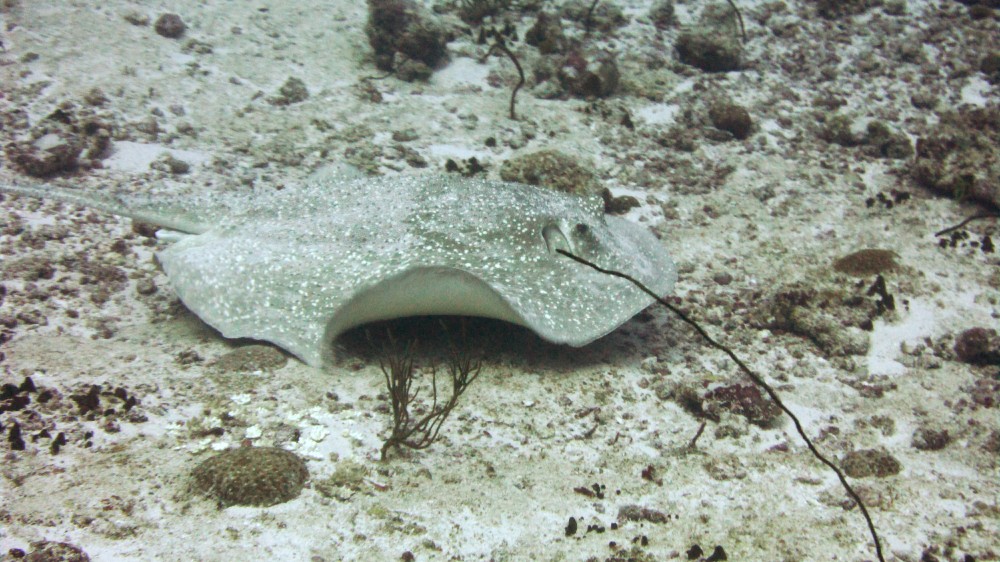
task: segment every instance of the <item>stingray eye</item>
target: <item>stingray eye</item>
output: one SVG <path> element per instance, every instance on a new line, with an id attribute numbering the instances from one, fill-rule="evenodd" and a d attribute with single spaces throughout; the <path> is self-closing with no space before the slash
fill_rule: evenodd
<path id="1" fill-rule="evenodd" d="M 577 252 L 582 252 L 585 254 L 599 251 L 600 243 L 597 234 L 587 223 L 577 223 L 574 227 L 572 233 L 572 243 Z"/>
<path id="2" fill-rule="evenodd" d="M 554 255 L 558 249 L 572 252 L 572 249 L 567 238 L 557 224 L 549 224 L 542 229 L 542 235 L 545 241 L 548 251 Z"/>

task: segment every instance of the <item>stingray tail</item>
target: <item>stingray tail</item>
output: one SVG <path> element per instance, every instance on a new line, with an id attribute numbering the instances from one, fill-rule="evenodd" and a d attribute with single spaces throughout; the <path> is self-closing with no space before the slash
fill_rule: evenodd
<path id="1" fill-rule="evenodd" d="M 62 188 L 49 185 L 22 185 L 0 184 L 0 192 L 46 200 L 53 200 L 94 209 L 108 213 L 127 217 L 168 229 L 194 234 L 205 232 L 208 228 L 203 222 L 185 213 L 180 213 L 156 202 L 154 197 L 145 197 L 128 194 L 107 194 L 88 191 Z"/>

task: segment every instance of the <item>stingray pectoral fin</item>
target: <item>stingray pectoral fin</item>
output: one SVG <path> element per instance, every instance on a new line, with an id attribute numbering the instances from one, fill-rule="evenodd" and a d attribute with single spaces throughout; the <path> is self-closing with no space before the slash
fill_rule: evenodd
<path id="1" fill-rule="evenodd" d="M 579 347 L 606 335 L 650 304 L 652 300 L 622 280 L 598 275 L 599 286 L 569 282 L 558 291 L 553 290 L 542 296 L 534 293 L 539 288 L 533 285 L 494 285 L 477 275 L 457 268 L 441 267 L 422 267 L 409 270 L 359 291 L 330 316 L 324 332 L 322 352 L 325 361 L 332 357 L 333 341 L 346 330 L 370 322 L 415 316 L 432 315 L 474 316 L 501 320 L 526 327 L 547 341 Z M 560 266 L 572 268 L 577 266 L 567 261 Z M 665 282 L 672 287 L 673 279 L 668 277 Z M 567 269 L 562 277 L 568 278 L 571 270 Z"/>
<path id="2" fill-rule="evenodd" d="M 412 269 L 359 291 L 330 318 L 325 330 L 325 340 L 330 350 L 334 339 L 342 333 L 352 328 L 366 323 L 415 316 L 440 315 L 472 316 L 498 319 L 532 328 L 516 310 L 495 290 L 475 275 L 459 269 L 443 267 L 424 267 Z"/>

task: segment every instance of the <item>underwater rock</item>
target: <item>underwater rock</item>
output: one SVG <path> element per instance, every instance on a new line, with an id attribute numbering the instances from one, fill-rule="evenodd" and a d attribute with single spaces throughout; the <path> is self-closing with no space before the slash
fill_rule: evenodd
<path id="1" fill-rule="evenodd" d="M 83 149 L 83 145 L 75 135 L 68 135 L 56 133 L 47 133 L 29 142 L 13 143 L 7 146 L 6 154 L 16 166 L 29 175 L 37 177 L 43 177 L 66 171 L 70 171 L 76 168 L 78 158 Z"/>
<path id="2" fill-rule="evenodd" d="M 740 70 L 742 66 L 742 49 L 737 37 L 721 34 L 714 30 L 698 30 L 682 33 L 678 38 L 675 46 L 680 62 L 695 67 L 707 72 L 726 72 Z"/>
<path id="3" fill-rule="evenodd" d="M 762 393 L 757 386 L 748 384 L 733 384 L 712 389 L 702 397 L 702 407 L 705 415 L 712 419 L 718 420 L 722 411 L 728 411 L 744 417 L 751 423 L 763 427 L 770 427 L 782 417 L 782 411 L 772 400 Z"/>
<path id="4" fill-rule="evenodd" d="M 996 330 L 980 327 L 975 327 L 964 331 L 957 337 L 954 349 L 957 357 L 965 363 L 982 365 L 991 364 L 1000 364 L 1000 337 Z"/>
<path id="5" fill-rule="evenodd" d="M 849 289 L 834 283 L 817 286 L 810 283 L 795 282 L 779 287 L 767 299 L 763 306 L 754 315 L 757 323 L 769 329 L 790 332 L 804 337 L 817 346 L 822 353 L 829 357 L 866 354 L 871 346 L 867 330 L 881 313 L 877 300 L 868 297 L 863 286 Z"/>
<path id="6" fill-rule="evenodd" d="M 300 79 L 296 77 L 289 77 L 281 87 L 276 95 L 267 101 L 273 105 L 280 106 L 285 106 L 305 101 L 309 96 L 308 90 L 304 82 Z"/>
<path id="7" fill-rule="evenodd" d="M 752 128 L 752 121 L 748 112 L 744 107 L 730 102 L 725 102 L 712 105 L 709 110 L 709 117 L 714 127 L 720 130 L 730 133 L 735 139 L 740 140 L 746 139 L 750 135 Z"/>
<path id="8" fill-rule="evenodd" d="M 903 133 L 894 131 L 881 121 L 871 121 L 867 126 L 866 134 L 864 141 L 868 153 L 875 157 L 894 159 L 909 159 L 913 154 L 913 148 L 908 137 Z"/>
<path id="9" fill-rule="evenodd" d="M 561 21 L 558 15 L 549 14 L 541 11 L 538 15 L 534 24 L 525 34 L 525 42 L 530 45 L 537 47 L 540 53 L 547 54 L 558 53 L 564 50 L 566 43 L 566 38 L 563 32 Z"/>
<path id="10" fill-rule="evenodd" d="M 368 0 L 369 14 L 366 30 L 369 42 L 375 53 L 376 66 L 381 70 L 394 71 L 398 65 L 397 54 L 406 59 L 421 63 L 429 71 L 445 59 L 447 53 L 446 46 L 450 39 L 444 27 L 433 16 L 412 0 Z M 406 74 L 411 79 L 426 77 L 423 72 L 415 73 L 411 71 Z"/>
<path id="11" fill-rule="evenodd" d="M 620 79 L 620 73 L 614 56 L 610 53 L 605 52 L 597 53 L 590 53 L 579 50 L 575 50 L 565 55 L 556 72 L 559 83 L 564 90 L 571 95 L 583 98 L 605 98 L 611 95 L 617 90 Z"/>
<path id="12" fill-rule="evenodd" d="M 641 204 L 638 199 L 630 195 L 618 196 L 614 196 L 610 190 L 606 188 L 600 193 L 604 202 L 604 211 L 608 214 L 620 215 L 628 213 L 632 209 L 640 206 Z"/>
<path id="13" fill-rule="evenodd" d="M 122 15 L 123 19 L 132 25 L 139 27 L 149 26 L 150 20 L 149 16 L 134 9 L 126 10 Z"/>
<path id="14" fill-rule="evenodd" d="M 855 131 L 853 125 L 854 119 L 850 116 L 838 113 L 822 116 L 823 121 L 816 135 L 824 141 L 846 147 L 852 147 L 860 145 L 864 143 L 865 138 L 863 132 Z"/>
<path id="15" fill-rule="evenodd" d="M 6 155 L 22 172 L 35 177 L 45 177 L 64 172 L 72 171 L 80 167 L 94 167 L 100 165 L 97 161 L 105 157 L 111 144 L 112 126 L 96 115 L 91 108 L 78 109 L 73 103 L 65 102 L 31 128 L 26 137 L 5 146 Z"/>
<path id="16" fill-rule="evenodd" d="M 627 504 L 620 507 L 617 516 L 617 520 L 621 522 L 627 521 L 638 522 L 646 521 L 657 524 L 668 523 L 671 517 L 661 511 L 634 504 Z"/>
<path id="17" fill-rule="evenodd" d="M 395 65 L 394 73 L 401 80 L 410 82 L 417 81 L 424 81 L 429 79 L 433 73 L 433 69 L 422 61 L 407 58 Z"/>
<path id="18" fill-rule="evenodd" d="M 512 7 L 513 0 L 462 0 L 458 2 L 447 2 L 448 6 L 454 4 L 457 9 L 456 12 L 460 19 L 471 26 L 477 26 L 482 24 L 484 19 L 491 17 L 497 18 L 503 11 Z M 439 6 L 435 6 L 435 11 L 438 11 Z"/>
<path id="19" fill-rule="evenodd" d="M 927 428 L 918 428 L 913 434 L 911 444 L 915 449 L 926 451 L 935 451 L 943 449 L 953 440 L 947 430 L 934 430 Z"/>
<path id="20" fill-rule="evenodd" d="M 939 124 L 918 139 L 911 172 L 916 181 L 935 192 L 959 200 L 971 200 L 995 207 L 1000 207 L 1000 108 L 995 107 L 964 109 L 942 115 Z"/>
<path id="21" fill-rule="evenodd" d="M 325 497 L 334 498 L 345 501 L 354 493 L 362 489 L 369 471 L 363 464 L 351 459 L 343 459 L 338 462 L 332 474 L 327 478 L 311 482 L 311 487 Z"/>
<path id="22" fill-rule="evenodd" d="M 90 562 L 90 557 L 84 550 L 77 546 L 69 543 L 43 540 L 31 543 L 31 551 L 23 558 L 24 562 Z"/>
<path id="23" fill-rule="evenodd" d="M 648 15 L 654 26 L 659 29 L 663 29 L 677 25 L 673 0 L 657 0 L 649 10 Z"/>
<path id="24" fill-rule="evenodd" d="M 853 478 L 862 478 L 871 477 L 882 478 L 898 474 L 903 467 L 898 460 L 885 450 L 869 449 L 851 451 L 846 455 L 841 463 L 842 468 L 847 475 Z"/>
<path id="25" fill-rule="evenodd" d="M 1000 80 L 1000 51 L 992 51 L 983 56 L 980 62 L 980 71 L 986 75 L 988 81 L 992 84 L 997 84 Z"/>
<path id="26" fill-rule="evenodd" d="M 175 175 L 182 175 L 190 172 L 191 166 L 189 163 L 176 157 L 170 153 L 165 153 L 150 164 L 150 169 L 161 171 Z"/>
<path id="27" fill-rule="evenodd" d="M 811 0 L 816 5 L 817 13 L 821 16 L 828 19 L 838 19 L 843 17 L 861 14 L 868 10 L 873 6 L 881 4 L 882 0 Z"/>
<path id="28" fill-rule="evenodd" d="M 554 150 L 543 150 L 510 158 L 501 166 L 500 175 L 503 180 L 545 187 L 568 193 L 584 194 L 597 192 L 599 184 L 593 171 L 568 154 Z"/>
<path id="29" fill-rule="evenodd" d="M 175 39 L 181 37 L 186 30 L 186 25 L 178 14 L 166 13 L 157 18 L 154 28 L 157 34 L 167 38 Z"/>
<path id="30" fill-rule="evenodd" d="M 27 256 L 23 257 L 10 259 L 0 262 L 0 271 L 5 279 L 12 279 L 19 278 L 27 282 L 35 282 L 42 279 L 49 280 L 54 277 L 56 270 L 51 263 L 50 259 L 40 256 Z"/>
<path id="31" fill-rule="evenodd" d="M 898 255 L 890 250 L 878 249 L 863 249 L 840 258 L 835 261 L 833 267 L 837 271 L 855 277 L 870 277 L 892 270 L 897 267 L 896 259 Z"/>
<path id="32" fill-rule="evenodd" d="M 628 23 L 628 19 L 619 5 L 613 2 L 593 2 L 593 0 L 570 0 L 562 4 L 560 15 L 568 21 L 575 21 L 587 28 L 606 33 L 611 31 Z"/>

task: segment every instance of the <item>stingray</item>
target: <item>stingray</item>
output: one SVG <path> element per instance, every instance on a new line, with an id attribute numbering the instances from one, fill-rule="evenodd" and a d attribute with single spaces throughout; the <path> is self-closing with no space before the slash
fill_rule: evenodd
<path id="1" fill-rule="evenodd" d="M 629 282 L 585 268 L 557 252 L 561 249 L 635 277 L 661 296 L 671 292 L 677 275 L 674 264 L 660 241 L 645 228 L 622 218 L 604 214 L 600 198 L 585 198 L 522 184 L 443 176 L 417 177 L 358 177 L 343 173 L 287 188 L 179 196 L 114 194 L 41 186 L 0 186 L 0 191 L 78 204 L 151 223 L 163 229 L 157 235 L 170 243 L 155 254 L 179 299 L 195 314 L 226 337 L 269 341 L 315 367 L 332 361 L 334 340 L 344 331 L 369 322 L 421 315 L 457 315 L 493 318 L 524 326 L 550 342 L 582 347 L 612 331 L 655 301 Z"/>

